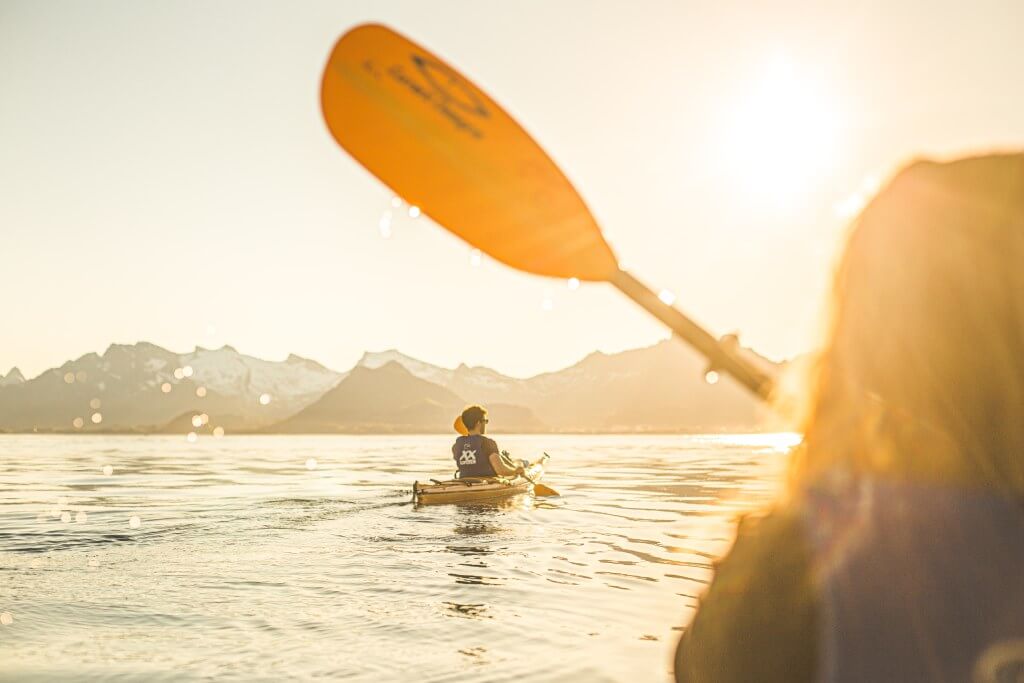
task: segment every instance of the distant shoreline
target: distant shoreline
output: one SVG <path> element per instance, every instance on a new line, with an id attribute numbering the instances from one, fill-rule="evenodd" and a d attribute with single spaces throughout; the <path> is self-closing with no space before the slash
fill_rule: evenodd
<path id="1" fill-rule="evenodd" d="M 731 434 L 767 434 L 793 431 L 794 430 L 769 428 L 755 429 L 748 428 L 703 430 L 683 429 L 672 430 L 668 429 L 600 430 L 520 431 L 492 434 L 496 437 L 528 435 L 533 436 L 613 436 L 642 435 L 646 436 L 669 435 L 692 435 L 697 436 Z M 233 436 L 281 436 L 288 437 L 311 436 L 429 436 L 450 435 L 454 437 L 454 432 L 446 431 L 359 430 L 327 432 L 298 432 L 294 433 L 253 430 L 241 430 L 227 433 L 220 437 L 196 432 L 198 436 L 206 438 L 225 438 Z M 93 430 L 37 430 L 33 431 L 0 431 L 0 436 L 87 436 L 91 437 L 124 436 L 184 437 L 188 433 L 158 431 L 112 430 L 107 431 Z"/>

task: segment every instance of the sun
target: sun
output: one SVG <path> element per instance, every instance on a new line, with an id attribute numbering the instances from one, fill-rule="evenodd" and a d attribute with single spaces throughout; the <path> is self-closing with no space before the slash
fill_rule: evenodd
<path id="1" fill-rule="evenodd" d="M 840 138 L 840 116 L 827 88 L 809 73 L 801 72 L 788 58 L 777 56 L 764 63 L 750 84 L 730 106 L 724 121 L 723 159 L 731 179 L 738 183 L 738 191 L 780 207 L 790 207 L 811 193 L 822 175 L 837 167 Z"/>

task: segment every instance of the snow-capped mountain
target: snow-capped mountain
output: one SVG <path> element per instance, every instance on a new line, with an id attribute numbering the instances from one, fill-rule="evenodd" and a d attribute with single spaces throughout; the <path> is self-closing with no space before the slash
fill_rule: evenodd
<path id="1" fill-rule="evenodd" d="M 101 355 L 90 353 L 26 381 L 15 368 L 0 380 L 0 431 L 119 431 L 185 433 L 198 418 L 204 435 L 219 426 L 230 432 L 343 432 L 448 431 L 455 413 L 468 403 L 482 403 L 490 409 L 496 431 L 710 431 L 755 429 L 764 414 L 759 402 L 726 376 L 713 387 L 703 381 L 706 362 L 694 351 L 673 339 L 649 347 L 613 354 L 593 353 L 569 368 L 525 379 L 511 378 L 486 367 L 443 368 L 391 350 L 365 354 L 350 372 L 338 373 L 314 361 L 292 355 L 283 361 L 268 361 L 245 355 L 228 346 L 178 354 L 152 344 L 112 345 Z M 767 370 L 778 367 L 768 360 L 757 359 Z"/>
<path id="2" fill-rule="evenodd" d="M 443 386 L 448 384 L 454 371 L 415 359 L 396 350 L 392 349 L 379 352 L 365 352 L 354 368 L 378 369 L 392 362 L 396 363 L 406 369 L 415 377 Z"/>
<path id="3" fill-rule="evenodd" d="M 26 380 L 21 372 L 17 367 L 13 367 L 6 375 L 0 375 L 0 387 L 6 386 L 22 385 Z"/>
<path id="4" fill-rule="evenodd" d="M 385 351 L 365 353 L 356 366 L 374 370 L 392 362 L 397 363 L 416 377 L 442 386 L 472 403 L 488 403 L 498 401 L 506 403 L 522 403 L 532 395 L 528 380 L 513 378 L 486 367 L 472 367 L 462 364 L 452 370 L 421 361 L 393 349 Z"/>
<path id="5" fill-rule="evenodd" d="M 318 401 L 291 417 L 270 427 L 268 431 L 288 433 L 402 432 L 411 433 L 448 432 L 454 418 L 467 404 L 467 400 L 441 384 L 416 375 L 393 355 L 391 359 L 379 366 L 372 361 L 367 365 L 358 365 Z M 504 432 L 514 431 L 523 432 L 547 431 L 547 427 L 525 406 L 489 402 L 488 406 L 492 419 L 501 424 Z M 407 357 L 401 357 L 436 379 L 444 379 L 450 372 Z"/>
<path id="6" fill-rule="evenodd" d="M 463 400 L 439 384 L 415 376 L 399 363 L 392 361 L 376 367 L 356 366 L 347 376 L 320 399 L 297 414 L 273 426 L 274 432 L 301 433 L 313 433 L 347 431 L 370 431 L 377 432 L 404 431 L 437 431 L 439 426 L 450 424 L 450 416 L 457 414 L 464 406 Z"/>
<path id="7" fill-rule="evenodd" d="M 192 381 L 220 394 L 246 398 L 252 402 L 258 402 L 261 396 L 267 395 L 274 401 L 296 411 L 319 398 L 340 380 L 342 374 L 329 369 L 319 363 L 292 354 L 283 362 L 268 361 L 241 354 L 228 345 L 214 350 L 197 347 L 193 352 L 179 356 L 179 368 L 192 367 Z"/>
<path id="8" fill-rule="evenodd" d="M 425 363 L 394 350 L 365 354 L 356 367 L 377 368 L 393 362 L 408 370 L 413 376 L 444 387 L 468 403 L 480 403 L 490 406 L 501 404 L 528 408 L 532 419 L 556 431 L 712 430 L 755 428 L 762 420 L 764 413 L 759 401 L 727 376 L 713 386 L 703 380 L 707 365 L 706 360 L 691 348 L 674 339 L 668 339 L 652 346 L 613 354 L 593 352 L 574 366 L 524 379 L 512 378 L 488 368 L 462 365 L 449 369 Z M 751 352 L 742 351 L 767 372 L 777 372 L 778 365 Z"/>
<path id="9" fill-rule="evenodd" d="M 280 420 L 314 402 L 337 382 L 342 375 L 313 361 L 293 356 L 282 362 L 267 361 L 241 354 L 229 346 L 214 350 L 199 348 L 181 355 L 147 342 L 131 345 L 112 344 L 101 356 L 92 352 L 22 383 L 0 386 L 0 431 L 153 431 L 185 413 L 206 414 L 211 421 L 221 420 L 235 428 L 254 428 Z"/>

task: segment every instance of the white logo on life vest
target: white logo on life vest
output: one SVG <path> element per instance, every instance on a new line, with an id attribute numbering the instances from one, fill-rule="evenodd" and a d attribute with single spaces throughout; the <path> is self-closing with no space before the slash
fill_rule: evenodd
<path id="1" fill-rule="evenodd" d="M 468 448 L 464 448 L 459 459 L 458 463 L 461 465 L 469 465 L 476 464 L 477 461 L 476 456 L 476 451 Z"/>

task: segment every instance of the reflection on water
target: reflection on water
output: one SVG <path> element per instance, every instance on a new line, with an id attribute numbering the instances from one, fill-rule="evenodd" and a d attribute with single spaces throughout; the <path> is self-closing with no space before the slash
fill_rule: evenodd
<path id="1" fill-rule="evenodd" d="M 494 618 L 488 612 L 488 606 L 483 604 L 463 604 L 451 602 L 443 603 L 450 607 L 455 616 L 467 618 Z"/>
<path id="2" fill-rule="evenodd" d="M 489 566 L 485 560 L 485 556 L 506 551 L 508 546 L 501 546 L 502 536 L 510 536 L 514 533 L 512 529 L 502 526 L 501 522 L 507 513 L 513 510 L 530 508 L 533 498 L 529 496 L 515 496 L 517 497 L 497 501 L 463 504 L 451 506 L 457 519 L 453 530 L 456 535 L 466 537 L 465 541 L 472 544 L 446 544 L 446 550 L 468 558 L 459 562 L 457 566 L 487 570 Z M 503 577 L 450 572 L 456 583 L 463 584 L 490 585 L 502 585 L 504 581 Z M 464 605 L 475 608 L 465 614 L 483 614 L 486 610 L 486 604 Z"/>
<path id="3" fill-rule="evenodd" d="M 134 680 L 278 680 L 314 678 L 453 680 L 666 680 L 672 649 L 709 577 L 712 560 L 728 546 L 736 514 L 770 498 L 792 436 L 501 437 L 518 458 L 553 453 L 546 481 L 564 495 L 545 499 L 518 497 L 483 504 L 412 507 L 410 483 L 447 473 L 450 440 L 443 437 L 231 437 L 188 444 L 176 437 L 0 437 L 0 662 L 0 680 L 89 680 L 101 677 Z"/>

